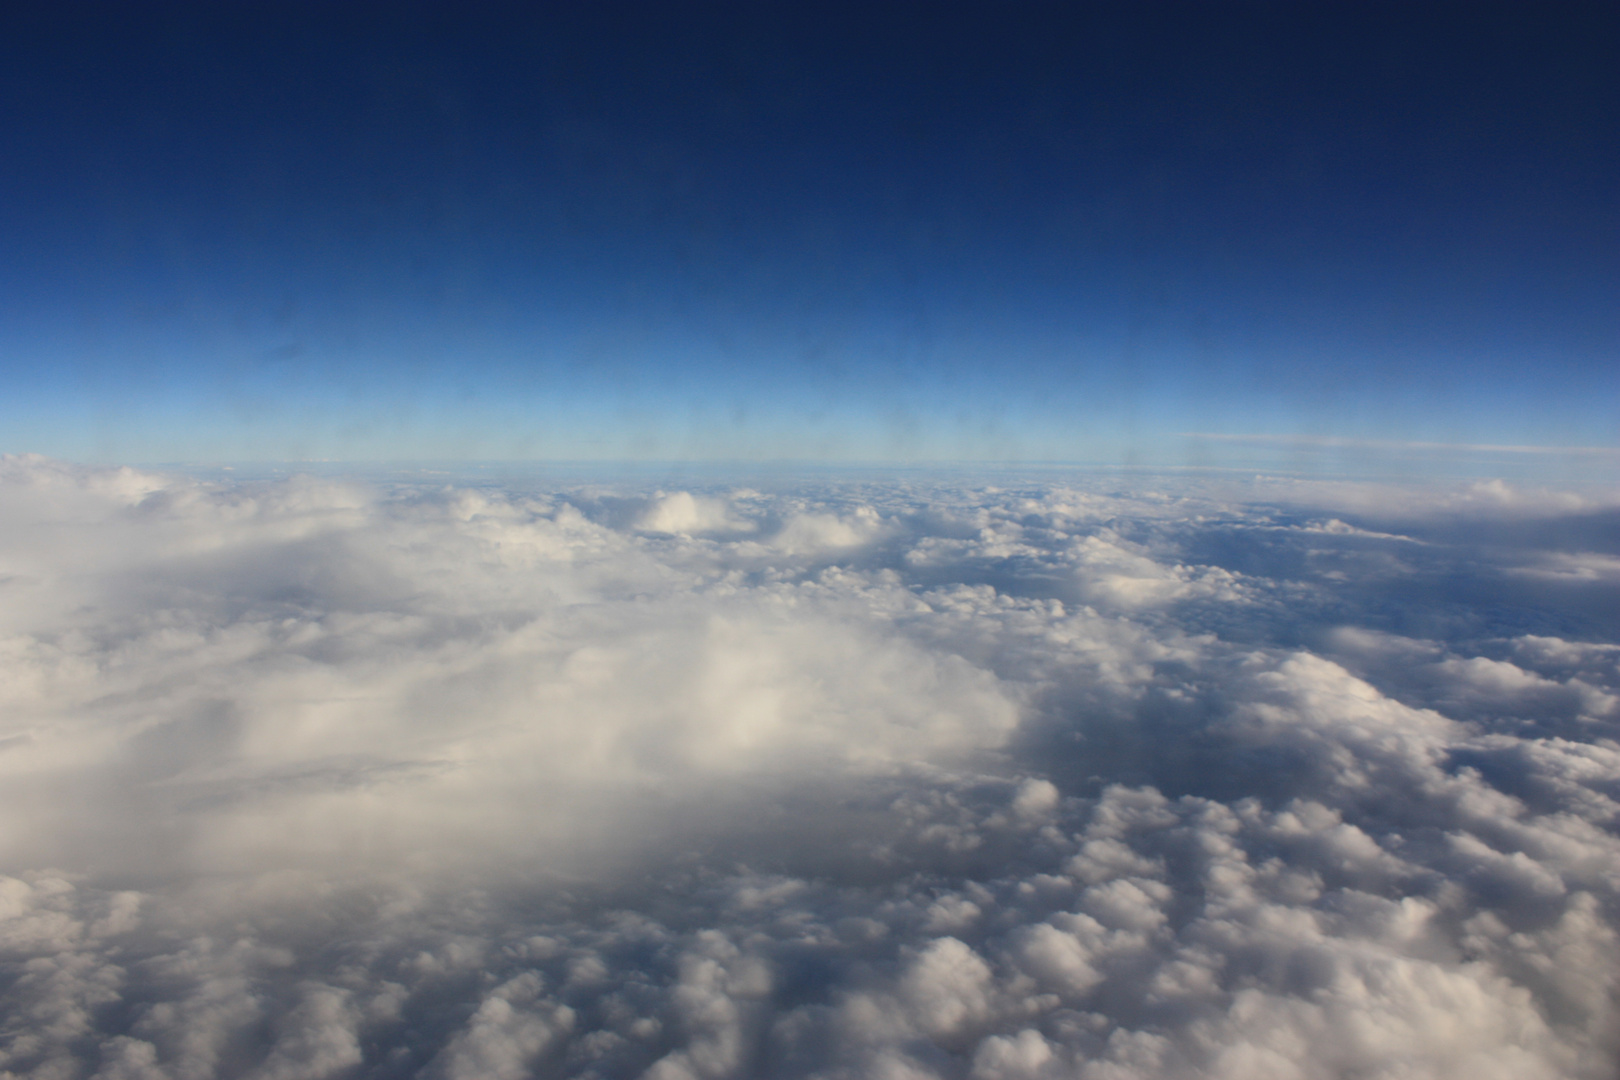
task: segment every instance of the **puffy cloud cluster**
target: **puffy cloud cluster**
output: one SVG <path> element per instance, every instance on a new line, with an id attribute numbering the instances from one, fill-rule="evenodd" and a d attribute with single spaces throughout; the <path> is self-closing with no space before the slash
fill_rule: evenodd
<path id="1" fill-rule="evenodd" d="M 1248 486 L 1170 478 L 820 477 L 748 488 L 288 478 L 228 481 L 0 459 L 0 1077 L 141 1079 L 544 1076 L 686 1078 L 1613 1077 L 1620 1054 L 1620 595 L 1602 570 L 1620 551 L 1609 503 L 1493 487 L 1431 497 L 1260 479 Z"/>

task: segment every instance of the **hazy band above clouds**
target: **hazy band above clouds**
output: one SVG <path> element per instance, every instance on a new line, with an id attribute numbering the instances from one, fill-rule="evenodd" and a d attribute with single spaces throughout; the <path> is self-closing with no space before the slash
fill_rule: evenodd
<path id="1" fill-rule="evenodd" d="M 1604 498 L 1486 484 L 1446 491 L 1359 484 L 1034 475 L 805 478 L 745 486 L 291 478 L 224 482 L 11 456 L 0 470 L 0 1075 L 49 1078 L 588 1077 L 1613 1077 L 1620 936 L 1620 510 Z"/>

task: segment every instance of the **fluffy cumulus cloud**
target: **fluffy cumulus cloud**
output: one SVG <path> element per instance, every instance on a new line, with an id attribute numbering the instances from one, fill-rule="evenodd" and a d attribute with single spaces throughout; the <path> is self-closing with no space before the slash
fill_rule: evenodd
<path id="1" fill-rule="evenodd" d="M 1604 1078 L 1620 1066 L 1620 540 L 1613 499 L 1488 485 L 1449 492 L 1310 483 L 1066 476 L 819 476 L 754 485 L 276 477 L 226 480 L 0 459 L 0 1076 L 95 1080 L 580 1077 L 715 1080 L 719 1078 Z"/>

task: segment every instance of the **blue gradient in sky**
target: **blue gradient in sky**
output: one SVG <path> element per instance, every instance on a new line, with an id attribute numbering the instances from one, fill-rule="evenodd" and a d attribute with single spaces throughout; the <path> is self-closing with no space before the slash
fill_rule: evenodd
<path id="1" fill-rule="evenodd" d="M 562 5 L 539 11 L 488 5 L 73 6 L 6 15 L 0 43 L 0 449 L 97 460 L 448 459 L 1056 460 L 1152 464 L 1229 464 L 1272 443 L 1192 438 L 1203 434 L 1297 437 L 1294 448 L 1384 446 L 1387 459 L 1411 442 L 1620 447 L 1620 36 L 1604 6 L 1243 5 L 844 7 Z M 1614 474 L 1614 455 L 1585 453 L 1572 459 Z"/>

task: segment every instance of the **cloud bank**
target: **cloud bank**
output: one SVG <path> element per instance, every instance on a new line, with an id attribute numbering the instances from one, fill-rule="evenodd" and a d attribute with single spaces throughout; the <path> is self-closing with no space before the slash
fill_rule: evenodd
<path id="1" fill-rule="evenodd" d="M 1620 581 L 1613 501 L 1487 485 L 1449 492 L 1277 481 L 1007 477 L 816 478 L 756 488 L 289 479 L 225 483 L 10 457 L 0 467 L 0 1076 L 45 1078 L 594 1077 L 702 1078 L 1613 1077 L 1620 1060 Z"/>

